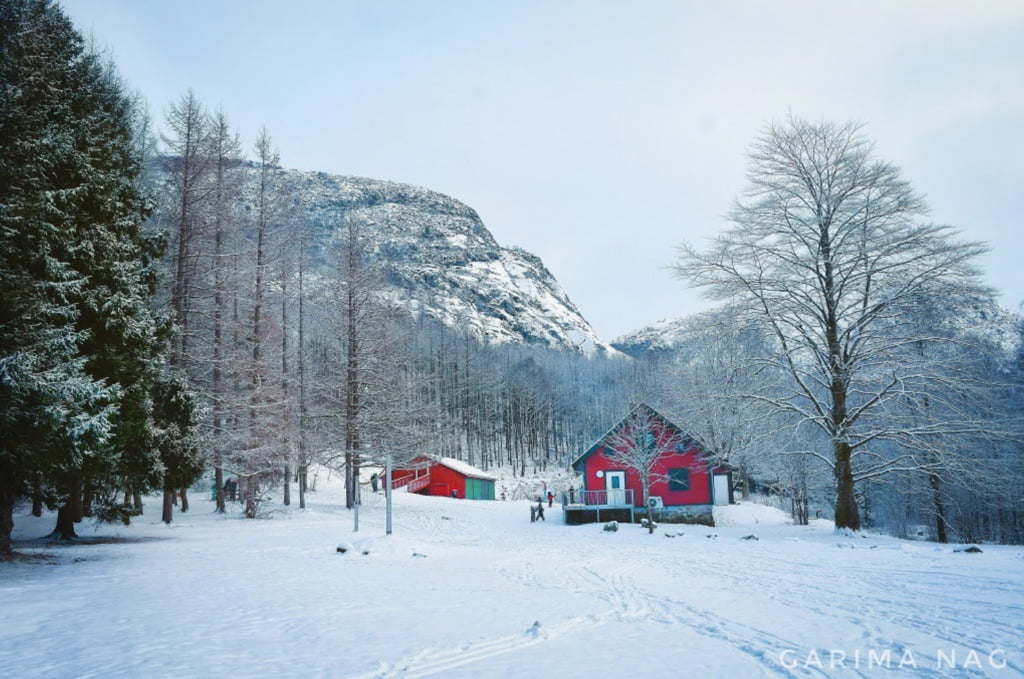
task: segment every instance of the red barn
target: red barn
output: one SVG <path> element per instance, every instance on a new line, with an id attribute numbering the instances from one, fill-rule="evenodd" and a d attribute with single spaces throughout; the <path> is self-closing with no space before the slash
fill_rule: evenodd
<path id="1" fill-rule="evenodd" d="M 496 478 L 462 461 L 444 457 L 438 458 L 421 456 L 392 471 L 392 488 L 406 487 L 408 491 L 427 495 L 474 499 L 495 500 L 495 485 Z"/>
<path id="2" fill-rule="evenodd" d="M 658 521 L 686 521 L 713 524 L 712 507 L 715 502 L 714 473 L 706 455 L 697 442 L 677 426 L 648 405 L 641 404 L 572 462 L 573 469 L 583 475 L 583 487 L 570 497 L 565 507 L 567 522 L 581 523 L 593 516 L 600 522 L 603 513 L 606 518 L 627 517 L 633 521 L 635 508 L 650 504 Z M 642 474 L 648 477 L 649 493 L 644 497 Z M 719 499 L 722 504 L 729 501 L 727 497 Z"/>

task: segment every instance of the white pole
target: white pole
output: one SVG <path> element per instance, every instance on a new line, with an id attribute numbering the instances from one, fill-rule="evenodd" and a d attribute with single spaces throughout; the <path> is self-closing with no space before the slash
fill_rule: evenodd
<path id="1" fill-rule="evenodd" d="M 386 455 L 385 466 L 385 484 L 386 506 L 386 535 L 392 535 L 392 457 L 390 453 Z"/>

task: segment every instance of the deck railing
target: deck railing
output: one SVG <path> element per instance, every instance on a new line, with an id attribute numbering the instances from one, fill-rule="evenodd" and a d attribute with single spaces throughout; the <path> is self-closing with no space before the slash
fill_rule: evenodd
<path id="1" fill-rule="evenodd" d="M 429 474 L 428 475 L 420 477 L 414 479 L 406 485 L 407 492 L 415 493 L 427 487 L 431 481 Z"/>
<path id="2" fill-rule="evenodd" d="M 396 490 L 405 487 L 408 492 L 414 493 L 426 487 L 430 484 L 430 474 L 428 468 L 414 470 L 416 471 L 411 474 L 404 474 L 392 479 L 392 488 Z"/>
<path id="3" fill-rule="evenodd" d="M 576 490 L 570 497 L 567 493 L 562 504 L 576 505 L 610 507 L 634 507 L 634 489 L 610 490 L 602 489 L 600 490 Z"/>

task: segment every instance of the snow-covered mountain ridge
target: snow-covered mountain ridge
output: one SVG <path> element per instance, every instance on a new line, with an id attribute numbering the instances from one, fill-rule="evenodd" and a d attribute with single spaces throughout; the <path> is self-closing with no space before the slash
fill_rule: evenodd
<path id="1" fill-rule="evenodd" d="M 651 356 L 674 354 L 683 350 L 698 328 L 710 326 L 717 320 L 713 311 L 682 317 L 667 318 L 627 333 L 613 340 L 611 345 L 622 353 L 635 358 Z M 1024 340 L 1024 318 L 1019 313 L 994 305 L 970 309 L 953 319 L 953 330 L 963 337 L 971 338 L 975 341 L 983 341 L 996 348 L 1005 361 L 1013 361 L 1021 350 L 1021 345 Z"/>
<path id="2" fill-rule="evenodd" d="M 659 320 L 652 324 L 627 333 L 615 339 L 612 343 L 615 349 L 627 355 L 637 358 L 650 354 L 671 353 L 679 349 L 690 334 L 690 326 L 693 322 L 691 317 L 678 317 Z"/>
<path id="3" fill-rule="evenodd" d="M 325 233 L 336 232 L 343 220 L 353 220 L 385 268 L 389 299 L 413 314 L 423 314 L 453 328 L 464 329 L 487 342 L 536 344 L 588 353 L 616 353 L 590 325 L 540 259 L 525 250 L 500 246 L 472 208 L 449 196 L 412 185 L 365 178 L 290 170 L 285 174 L 296 199 L 292 209 L 306 219 L 322 225 Z"/>

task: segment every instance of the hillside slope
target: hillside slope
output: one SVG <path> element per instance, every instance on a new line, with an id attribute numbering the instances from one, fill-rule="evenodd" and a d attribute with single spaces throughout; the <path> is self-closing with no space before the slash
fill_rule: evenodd
<path id="1" fill-rule="evenodd" d="M 592 354 L 618 353 L 595 332 L 539 258 L 519 248 L 507 248 L 499 245 L 473 209 L 451 197 L 419 187 L 387 181 L 292 170 L 284 171 L 294 199 L 290 209 L 297 218 L 319 225 L 325 238 L 337 232 L 344 220 L 353 220 L 386 271 L 387 297 L 412 314 L 423 314 L 453 328 L 465 329 L 485 342 L 534 344 Z"/>

